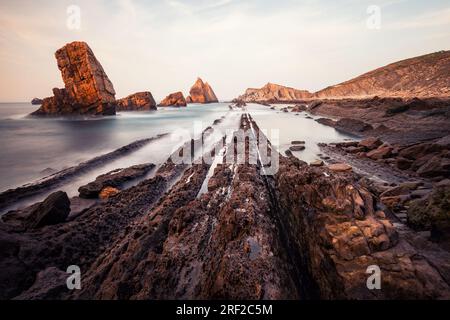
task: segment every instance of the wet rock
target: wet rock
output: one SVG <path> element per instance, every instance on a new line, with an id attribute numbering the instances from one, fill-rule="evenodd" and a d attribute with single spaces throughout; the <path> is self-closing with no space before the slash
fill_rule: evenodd
<path id="1" fill-rule="evenodd" d="M 419 186 L 423 185 L 423 182 L 420 182 L 414 181 L 412 182 L 408 182 L 402 183 L 399 185 L 395 187 L 389 189 L 380 194 L 380 197 L 383 197 L 396 196 L 408 194 L 412 191 L 417 189 Z"/>
<path id="2" fill-rule="evenodd" d="M 214 103 L 218 102 L 218 100 L 213 90 L 209 84 L 202 81 L 202 79 L 198 78 L 197 79 L 197 80 L 190 90 L 190 95 L 186 98 L 187 103 L 199 103 L 203 104 L 208 103 Z"/>
<path id="3" fill-rule="evenodd" d="M 336 172 L 345 172 L 352 171 L 352 167 L 350 165 L 343 163 L 338 163 L 334 164 L 331 164 L 327 166 L 329 170 Z"/>
<path id="4" fill-rule="evenodd" d="M 54 96 L 49 98 L 44 99 L 41 108 L 31 114 L 35 116 L 55 116 L 78 115 L 114 115 L 116 111 L 115 91 L 111 82 L 100 64 L 89 47 L 85 42 L 73 42 L 56 51 L 55 56 L 65 85 L 65 89 L 53 89 Z"/>
<path id="5" fill-rule="evenodd" d="M 365 151 L 369 151 L 377 148 L 383 144 L 381 140 L 375 137 L 369 137 L 359 142 L 358 146 L 365 148 Z"/>
<path id="6" fill-rule="evenodd" d="M 187 104 L 186 100 L 182 92 L 177 92 L 169 95 L 163 100 L 160 102 L 159 106 L 174 106 L 179 107 L 186 106 Z"/>
<path id="7" fill-rule="evenodd" d="M 32 105 L 41 105 L 43 102 L 43 100 L 39 98 L 33 98 L 31 102 Z"/>
<path id="8" fill-rule="evenodd" d="M 142 164 L 133 166 L 123 169 L 117 169 L 97 177 L 95 181 L 91 182 L 86 185 L 82 186 L 78 189 L 81 198 L 97 198 L 102 190 L 107 187 L 118 188 L 122 186 L 127 182 L 131 181 L 135 179 L 143 176 L 156 166 L 153 164 Z"/>
<path id="9" fill-rule="evenodd" d="M 407 212 L 408 220 L 409 225 L 418 230 L 431 230 L 431 235 L 434 240 L 439 241 L 450 241 L 450 180 L 444 180 L 440 183 L 436 184 L 429 196 L 424 199 L 419 199 L 411 202 Z"/>
<path id="10" fill-rule="evenodd" d="M 371 125 L 360 120 L 349 118 L 342 118 L 337 121 L 334 128 L 338 129 L 351 133 L 362 133 L 374 129 Z"/>
<path id="11" fill-rule="evenodd" d="M 156 103 L 151 93 L 149 92 L 138 92 L 121 99 L 117 100 L 117 111 L 144 111 L 157 110 Z"/>
<path id="12" fill-rule="evenodd" d="M 398 169 L 402 170 L 406 170 L 410 169 L 413 162 L 414 161 L 401 157 L 397 157 L 396 160 L 396 165 Z"/>
<path id="13" fill-rule="evenodd" d="M 320 119 L 316 119 L 315 121 L 321 124 L 332 127 L 335 127 L 336 123 L 336 121 L 331 119 L 325 118 L 318 118 Z"/>
<path id="14" fill-rule="evenodd" d="M 310 166 L 316 167 L 320 167 L 324 165 L 324 162 L 321 160 L 316 160 L 312 162 L 311 161 Z"/>
<path id="15" fill-rule="evenodd" d="M 292 146 L 288 149 L 291 151 L 301 151 L 305 150 L 306 147 L 303 145 L 296 145 Z"/>
<path id="16" fill-rule="evenodd" d="M 437 155 L 432 157 L 424 164 L 417 170 L 417 174 L 423 177 L 435 177 L 444 176 L 442 177 L 450 176 L 450 158 L 445 158 L 441 155 Z"/>
<path id="17" fill-rule="evenodd" d="M 67 280 L 70 274 L 62 271 L 55 267 L 50 267 L 41 271 L 37 274 L 36 279 L 33 285 L 27 290 L 14 298 L 14 300 L 50 300 L 61 299 L 65 295 L 67 295 L 70 291 L 67 286 Z"/>
<path id="18" fill-rule="evenodd" d="M 383 159 L 387 158 L 391 155 L 393 148 L 389 146 L 386 146 L 382 145 L 376 149 L 371 151 L 366 154 L 367 157 L 372 159 L 375 160 Z"/>
<path id="19" fill-rule="evenodd" d="M 295 105 L 291 110 L 291 112 L 303 112 L 307 110 L 307 106 L 305 105 Z"/>
<path id="20" fill-rule="evenodd" d="M 66 192 L 58 191 L 47 197 L 43 202 L 37 203 L 23 210 L 9 212 L 2 217 L 2 221 L 8 224 L 23 230 L 34 229 L 49 225 L 61 223 L 65 221 L 70 212 L 70 202 Z"/>
<path id="21" fill-rule="evenodd" d="M 116 195 L 121 191 L 113 187 L 108 186 L 104 188 L 103 188 L 99 194 L 99 198 L 103 200 L 108 199 Z"/>

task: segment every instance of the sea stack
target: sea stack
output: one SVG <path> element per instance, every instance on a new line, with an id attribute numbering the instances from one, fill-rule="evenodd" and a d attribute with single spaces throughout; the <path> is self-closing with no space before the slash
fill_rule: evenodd
<path id="1" fill-rule="evenodd" d="M 160 102 L 159 106 L 166 106 L 185 107 L 187 104 L 186 100 L 182 92 L 177 92 L 169 95 L 163 100 Z"/>
<path id="2" fill-rule="evenodd" d="M 197 80 L 190 90 L 190 94 L 191 95 L 186 98 L 187 103 L 199 103 L 203 104 L 210 103 L 216 103 L 219 101 L 218 100 L 213 90 L 210 85 L 206 82 L 206 83 L 203 82 L 201 78 L 197 78 Z"/>
<path id="3" fill-rule="evenodd" d="M 116 106 L 115 91 L 113 85 L 106 74 L 103 68 L 88 45 L 84 42 L 71 42 L 60 49 L 54 54 L 66 88 L 60 89 L 57 88 L 53 89 L 54 96 L 44 99 L 41 108 L 31 114 L 37 116 L 57 116 L 80 115 L 114 115 L 116 111 Z"/>
<path id="4" fill-rule="evenodd" d="M 151 93 L 147 91 L 145 92 L 140 92 L 133 94 L 121 99 L 117 100 L 117 111 L 144 111 L 157 110 L 156 103 Z"/>

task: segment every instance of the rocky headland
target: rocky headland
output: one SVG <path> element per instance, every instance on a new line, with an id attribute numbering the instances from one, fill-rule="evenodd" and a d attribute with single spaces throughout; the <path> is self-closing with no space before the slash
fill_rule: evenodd
<path id="1" fill-rule="evenodd" d="M 163 107 L 170 106 L 181 107 L 185 107 L 187 104 L 186 100 L 182 92 L 176 92 L 169 95 L 164 99 L 162 100 L 158 106 L 165 106 Z"/>
<path id="2" fill-rule="evenodd" d="M 190 91 L 190 95 L 186 98 L 187 103 L 198 103 L 203 104 L 212 103 L 216 103 L 219 101 L 218 100 L 213 90 L 209 84 L 206 82 L 205 84 L 201 78 L 197 78 L 195 84 L 191 87 Z"/>
<path id="3" fill-rule="evenodd" d="M 144 111 L 157 110 L 156 103 L 151 93 L 147 91 L 145 92 L 140 92 L 133 94 L 121 99 L 117 100 L 117 106 L 116 111 Z"/>
<path id="4" fill-rule="evenodd" d="M 289 102 L 298 101 L 311 98 L 312 94 L 305 90 L 300 90 L 271 83 L 267 83 L 266 85 L 259 89 L 251 88 L 247 89 L 245 93 L 237 98 L 236 101 L 251 102 L 263 102 L 270 103 L 285 102 Z"/>
<path id="5" fill-rule="evenodd" d="M 103 68 L 88 45 L 84 42 L 73 42 L 66 45 L 55 53 L 56 61 L 66 88 L 60 89 L 57 88 L 53 89 L 53 97 L 45 98 L 40 108 L 31 114 L 34 116 L 55 116 L 78 115 L 114 115 L 116 111 L 116 106 L 115 91 L 113 85 L 107 76 Z"/>

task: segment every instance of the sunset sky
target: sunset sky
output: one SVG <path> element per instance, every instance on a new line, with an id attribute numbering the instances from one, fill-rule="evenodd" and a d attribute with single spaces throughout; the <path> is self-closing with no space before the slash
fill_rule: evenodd
<path id="1" fill-rule="evenodd" d="M 52 87 L 64 87 L 53 53 L 69 41 L 82 40 L 88 43 L 113 83 L 119 98 L 138 91 L 151 91 L 158 101 L 171 92 L 180 90 L 186 94 L 198 75 L 209 82 L 221 101 L 239 96 L 247 87 L 260 87 L 269 82 L 315 91 L 330 85 L 344 81 L 370 70 L 398 60 L 450 48 L 450 0 L 386 0 L 298 1 L 238 0 L 185 1 L 177 0 L 143 1 L 134 0 L 64 1 L 1 0 L 0 5 L 0 102 L 30 101 L 33 97 L 50 97 Z M 80 30 L 67 27 L 67 7 L 77 5 L 81 11 Z M 378 5 L 381 11 L 380 29 L 368 28 L 367 21 L 370 15 L 366 12 L 370 5 Z"/>

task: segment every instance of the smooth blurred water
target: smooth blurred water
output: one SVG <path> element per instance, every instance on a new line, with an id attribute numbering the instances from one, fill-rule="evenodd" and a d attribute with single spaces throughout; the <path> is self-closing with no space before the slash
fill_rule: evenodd
<path id="1" fill-rule="evenodd" d="M 276 109 L 271 111 L 270 107 L 259 105 L 250 105 L 248 108 L 251 115 L 261 129 L 267 130 L 268 139 L 272 141 L 271 136 L 274 130 L 278 131 L 279 139 L 279 143 L 277 147 L 278 151 L 282 154 L 291 146 L 291 142 L 296 140 L 305 141 L 305 145 L 306 149 L 302 151 L 294 151 L 293 154 L 300 159 L 309 162 L 319 159 L 318 155 L 320 151 L 317 143 L 327 143 L 340 142 L 346 139 L 352 139 L 352 137 L 337 131 L 333 128 L 321 124 L 315 121 L 318 117 L 309 115 L 304 112 L 295 113 L 293 112 L 284 112 L 280 110 L 289 105 L 273 105 Z"/>
<path id="2" fill-rule="evenodd" d="M 39 107 L 26 103 L 19 103 L 9 104 L 1 103 L 0 108 L 0 136 L 1 141 L 0 164 L 0 191 L 17 186 L 48 175 L 42 171 L 48 168 L 60 170 L 113 150 L 137 140 L 152 137 L 162 133 L 171 133 L 178 129 L 183 129 L 193 132 L 195 122 L 205 128 L 211 125 L 214 120 L 223 116 L 229 112 L 228 104 L 221 103 L 206 105 L 190 105 L 185 108 L 161 108 L 157 111 L 143 112 L 122 112 L 113 117 L 76 119 L 32 118 L 26 116 Z M 135 162 L 156 162 L 169 155 L 172 148 L 173 141 L 165 138 L 156 145 L 152 144 L 150 149 L 145 148 L 145 154 L 141 154 L 140 159 L 123 159 L 121 163 L 113 164 L 126 166 Z"/>

